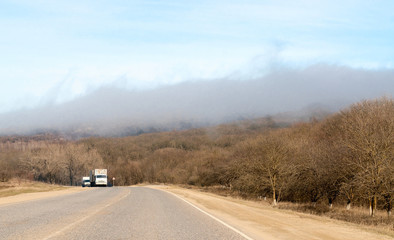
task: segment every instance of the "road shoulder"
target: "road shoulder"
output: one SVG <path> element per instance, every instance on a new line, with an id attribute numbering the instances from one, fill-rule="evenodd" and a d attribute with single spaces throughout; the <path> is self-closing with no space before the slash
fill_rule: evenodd
<path id="1" fill-rule="evenodd" d="M 65 189 L 64 190 L 60 190 L 45 192 L 24 193 L 12 196 L 0 198 L 0 206 L 6 205 L 15 204 L 23 202 L 36 200 L 46 198 L 54 197 L 63 195 L 68 194 L 89 190 L 91 188 L 73 187 L 65 187 Z"/>
<path id="2" fill-rule="evenodd" d="M 347 240 L 358 239 L 362 240 L 365 239 L 393 239 L 392 237 L 373 232 L 373 230 L 354 224 L 340 221 L 324 217 L 277 209 L 262 203 L 221 196 L 196 190 L 181 188 L 176 186 L 156 185 L 149 185 L 148 187 L 157 189 L 173 193 L 227 223 L 233 227 L 243 232 L 254 239 L 319 239 L 336 240 L 342 239 Z"/>

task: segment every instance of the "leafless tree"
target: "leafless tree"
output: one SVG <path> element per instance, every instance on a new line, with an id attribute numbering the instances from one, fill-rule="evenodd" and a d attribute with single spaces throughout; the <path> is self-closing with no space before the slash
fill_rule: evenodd
<path id="1" fill-rule="evenodd" d="M 376 100 L 365 101 L 353 105 L 347 110 L 340 112 L 341 121 L 340 125 L 341 135 L 340 141 L 347 149 L 346 160 L 350 167 L 355 170 L 354 184 L 369 202 L 370 206 L 370 215 L 373 216 L 377 208 L 378 198 L 384 196 L 390 200 L 393 193 L 393 175 L 394 139 L 394 103 L 392 99 L 385 98 Z"/>

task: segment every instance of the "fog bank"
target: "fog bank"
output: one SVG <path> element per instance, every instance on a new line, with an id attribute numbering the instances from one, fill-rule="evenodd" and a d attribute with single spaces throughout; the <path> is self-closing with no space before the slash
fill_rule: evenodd
<path id="1" fill-rule="evenodd" d="M 0 135 L 21 134 L 34 134 L 38 132 L 55 131 L 65 134 L 71 133 L 75 136 L 80 137 L 93 135 L 110 136 L 119 136 L 135 134 L 142 132 L 189 128 L 215 124 L 242 119 L 256 118 L 291 111 L 299 111 L 311 106 L 324 106 L 324 110 L 336 111 L 350 104 L 361 100 L 394 95 L 394 70 L 366 70 L 321 64 L 312 66 L 303 70 L 279 70 L 259 79 L 239 80 L 220 79 L 201 81 L 191 81 L 176 85 L 163 87 L 147 91 L 130 91 L 109 86 L 101 88 L 89 94 L 65 103 L 56 105 L 49 103 L 42 107 L 29 110 L 23 110 L 0 115 Z"/>

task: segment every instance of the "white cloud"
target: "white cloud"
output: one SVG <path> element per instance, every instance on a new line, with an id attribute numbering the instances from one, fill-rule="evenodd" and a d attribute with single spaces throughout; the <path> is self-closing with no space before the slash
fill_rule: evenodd
<path id="1" fill-rule="evenodd" d="M 34 1 L 20 0 L 0 3 L 0 8 L 6 11 L 0 17 L 1 44 L 0 75 L 1 82 L 7 82 L 6 90 L 0 90 L 0 112 L 23 105 L 10 102 L 26 101 L 26 107 L 41 101 L 35 100 L 25 100 L 27 95 L 32 99 L 53 99 L 58 102 L 65 101 L 101 86 L 122 80 L 127 88 L 142 89 L 189 80 L 220 78 L 230 76 L 237 78 L 255 77 L 264 74 L 276 64 L 283 64 L 293 67 L 303 67 L 316 62 L 324 62 L 371 68 L 392 67 L 394 50 L 390 41 L 393 37 L 394 17 L 390 1 L 375 2 L 363 1 L 292 1 L 288 0 L 267 2 L 255 1 L 203 1 L 199 2 L 171 1 L 160 2 L 152 1 Z M 67 79 L 57 95 L 53 93 L 57 85 Z"/>

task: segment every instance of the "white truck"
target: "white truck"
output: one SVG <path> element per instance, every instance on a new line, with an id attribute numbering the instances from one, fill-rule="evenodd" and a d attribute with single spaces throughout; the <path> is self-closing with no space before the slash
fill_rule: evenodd
<path id="1" fill-rule="evenodd" d="M 91 185 L 90 181 L 90 177 L 89 176 L 86 176 L 82 177 L 82 187 L 90 187 Z"/>
<path id="2" fill-rule="evenodd" d="M 92 187 L 98 186 L 102 186 L 106 187 L 107 185 L 107 169 L 95 169 L 90 171 L 90 182 Z"/>

